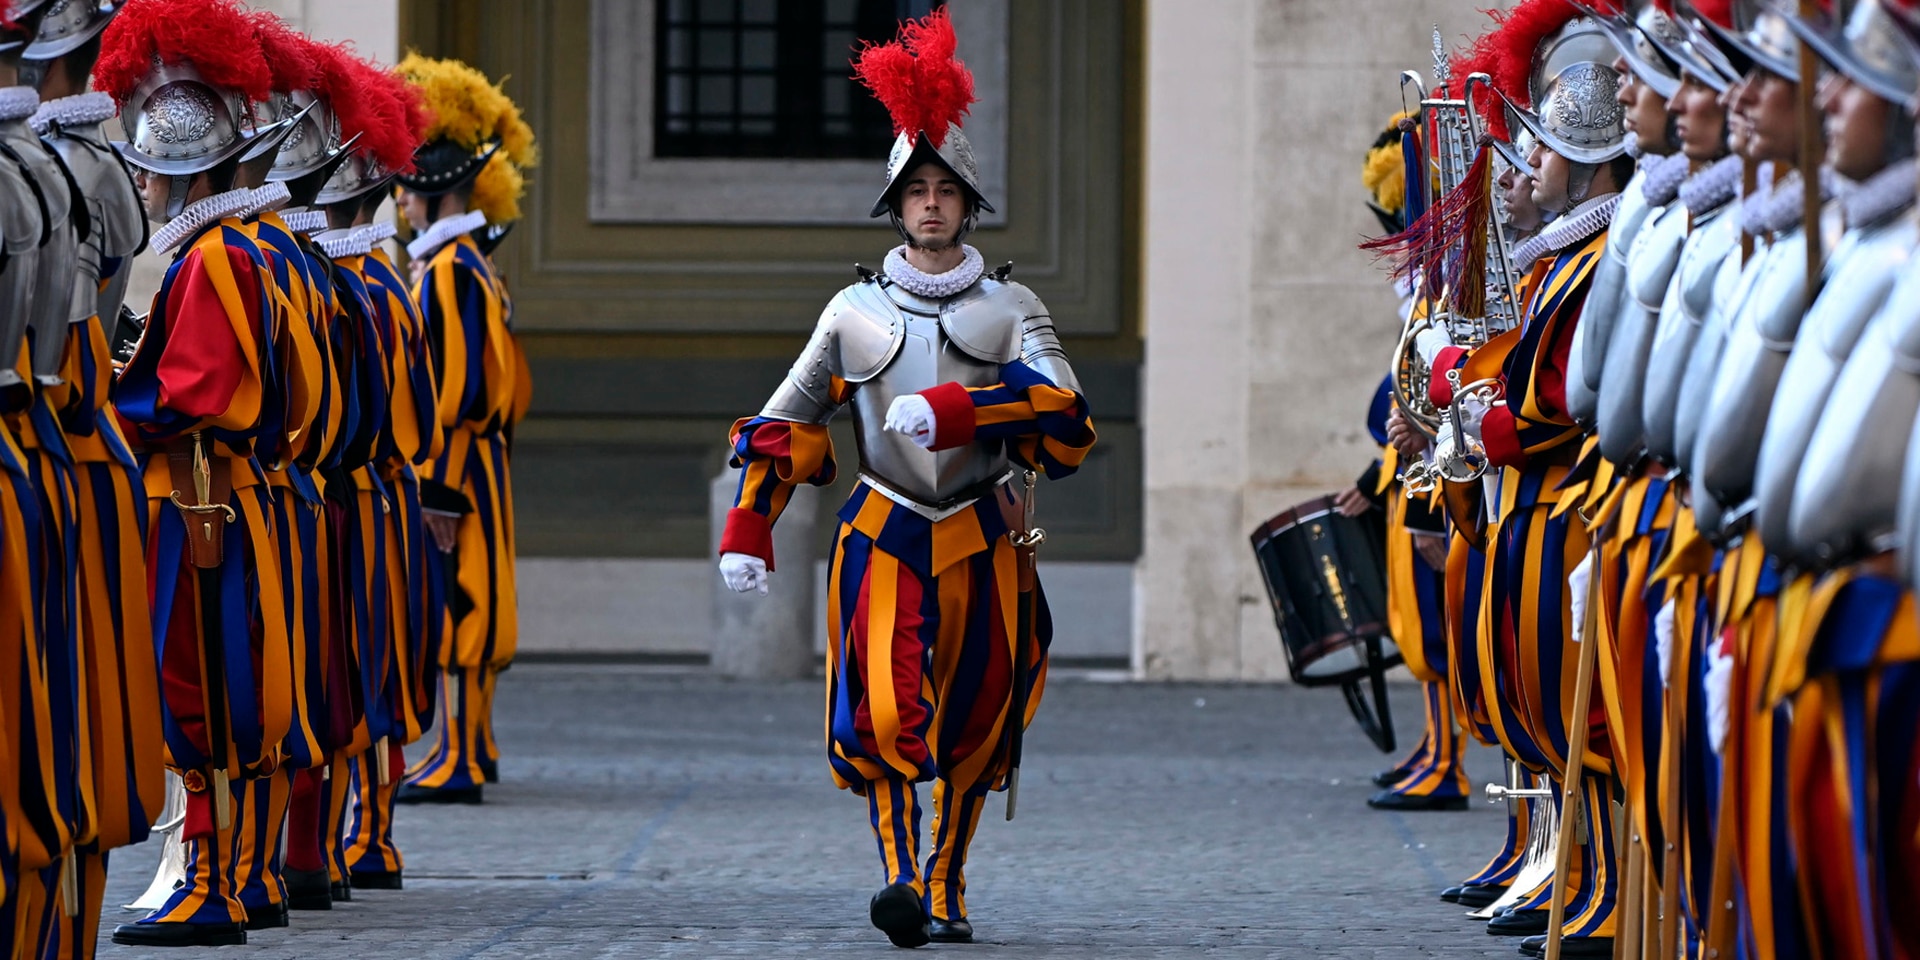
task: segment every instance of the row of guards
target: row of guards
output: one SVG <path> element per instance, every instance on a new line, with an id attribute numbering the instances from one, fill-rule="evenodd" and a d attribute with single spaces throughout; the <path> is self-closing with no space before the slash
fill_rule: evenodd
<path id="1" fill-rule="evenodd" d="M 1920 956 L 1920 625 L 1912 602 L 1920 558 L 1920 218 L 1916 218 L 1916 121 L 1920 114 L 1920 13 L 1909 0 L 1521 1 L 1457 52 L 1435 32 L 1433 76 L 1401 75 L 1407 107 L 1373 143 L 1363 178 L 1389 235 L 1364 246 L 1392 263 L 1404 330 L 1373 412 L 1383 459 L 1355 491 L 1285 513 L 1253 535 L 1293 664 L 1304 679 L 1341 681 L 1382 749 L 1393 749 L 1360 684 L 1399 657 L 1424 686 L 1427 730 L 1413 754 L 1379 777 L 1374 807 L 1464 809 L 1470 781 L 1459 762 L 1469 737 L 1504 751 L 1509 775 L 1487 792 L 1508 805 L 1507 832 L 1487 866 L 1440 894 L 1533 957 L 1892 958 Z"/>
<path id="2" fill-rule="evenodd" d="M 359 889 L 400 889 L 404 867 L 391 824 L 395 802 L 476 802 L 497 768 L 490 718 L 496 679 L 516 650 L 510 441 L 532 393 L 505 289 L 488 256 L 517 217 L 534 138 L 509 98 L 472 67 L 413 55 L 389 70 L 228 0 L 0 0 L 0 464 L 0 937 L 11 958 L 93 957 L 110 852 L 166 830 L 169 850 L 140 920 L 115 928 L 114 942 L 154 947 L 244 944 L 248 930 L 288 926 L 288 909 L 325 909 Z M 123 305 L 135 255 L 167 258 L 165 279 L 144 316 Z M 413 232 L 406 270 L 385 249 L 397 228 L 378 213 L 395 197 Z M 410 771 L 400 749 L 437 728 L 437 739 Z M 106 124 L 117 116 L 127 140 L 109 141 Z"/>

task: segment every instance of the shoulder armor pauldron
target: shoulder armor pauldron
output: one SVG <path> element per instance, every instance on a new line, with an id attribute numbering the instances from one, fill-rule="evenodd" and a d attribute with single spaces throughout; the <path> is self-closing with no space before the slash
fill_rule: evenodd
<path id="1" fill-rule="evenodd" d="M 973 287 L 942 304 L 940 315 L 941 328 L 957 347 L 969 356 L 987 363 L 1004 364 L 1020 357 L 1025 322 L 1031 318 L 1046 316 L 1045 308 L 1034 294 L 1022 284 L 984 278 Z"/>
<path id="2" fill-rule="evenodd" d="M 844 289 L 831 300 L 821 321 L 826 337 L 816 337 L 815 350 L 832 350 L 841 378 L 851 383 L 864 383 L 883 371 L 898 353 L 904 340 L 906 326 L 898 308 L 883 291 L 878 280 L 858 283 Z"/>

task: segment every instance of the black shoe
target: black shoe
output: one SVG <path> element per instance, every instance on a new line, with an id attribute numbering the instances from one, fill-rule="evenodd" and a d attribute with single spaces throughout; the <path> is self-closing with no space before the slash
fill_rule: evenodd
<path id="1" fill-rule="evenodd" d="M 1478 910 L 1490 906 L 1507 893 L 1507 887 L 1489 884 L 1465 885 L 1456 903 Z"/>
<path id="2" fill-rule="evenodd" d="M 292 910 L 330 910 L 333 900 L 327 870 L 304 871 L 288 868 L 283 875 L 287 892 L 286 906 Z"/>
<path id="3" fill-rule="evenodd" d="M 1367 800 L 1368 806 L 1374 809 L 1406 811 L 1463 811 L 1468 809 L 1468 802 L 1466 797 L 1441 797 L 1429 795 L 1412 795 L 1395 793 L 1389 790 L 1378 793 Z"/>
<path id="4" fill-rule="evenodd" d="M 949 920 L 934 918 L 930 921 L 929 936 L 934 943 L 970 943 L 973 939 L 973 930 L 969 921 L 964 918 Z"/>
<path id="5" fill-rule="evenodd" d="M 870 905 L 870 920 L 875 927 L 885 932 L 892 944 L 902 948 L 916 948 L 927 944 L 930 938 L 929 919 L 920 895 L 908 884 L 896 883 L 888 886 L 874 896 Z"/>
<path id="6" fill-rule="evenodd" d="M 123 923 L 115 927 L 110 939 L 114 944 L 155 947 L 197 947 L 243 945 L 247 944 L 247 933 L 241 924 L 230 923 L 212 924 L 199 924 L 182 922 Z"/>
<path id="7" fill-rule="evenodd" d="M 353 898 L 351 884 L 347 882 L 330 883 L 330 897 L 333 902 L 351 902 Z"/>
<path id="8" fill-rule="evenodd" d="M 430 788 L 404 783 L 395 795 L 395 802 L 402 804 L 463 804 L 476 805 L 482 803 L 482 786 L 477 785 L 463 788 Z"/>
<path id="9" fill-rule="evenodd" d="M 482 773 L 484 783 L 499 783 L 499 776 L 497 766 L 497 762 L 490 759 L 482 759 L 477 763 Z"/>
<path id="10" fill-rule="evenodd" d="M 249 931 L 284 928 L 289 926 L 288 908 L 283 904 L 263 907 L 258 910 L 249 909 L 245 929 Z"/>
<path id="11" fill-rule="evenodd" d="M 1487 933 L 1496 936 L 1517 936 L 1521 937 L 1544 934 L 1549 925 L 1549 910 L 1541 909 L 1507 914 L 1495 917 L 1487 922 Z"/>
<path id="12" fill-rule="evenodd" d="M 356 889 L 403 890 L 401 871 L 350 871 L 350 885 Z"/>
<path id="13" fill-rule="evenodd" d="M 1455 886 L 1443 890 L 1439 895 L 1440 899 L 1446 902 L 1453 903 L 1459 902 L 1459 896 L 1466 889 L 1465 886 Z"/>
<path id="14" fill-rule="evenodd" d="M 1371 777 L 1371 782 L 1377 787 L 1384 789 L 1390 788 L 1404 781 L 1411 773 L 1411 768 L 1396 768 L 1378 772 Z"/>
<path id="15" fill-rule="evenodd" d="M 1573 958 L 1592 958 L 1611 957 L 1613 953 L 1613 938 L 1605 937 L 1583 937 L 1579 938 L 1563 938 L 1561 946 L 1561 956 Z M 1530 957 L 1544 957 L 1547 937 L 1543 935 L 1527 937 L 1521 942 L 1520 953 Z"/>

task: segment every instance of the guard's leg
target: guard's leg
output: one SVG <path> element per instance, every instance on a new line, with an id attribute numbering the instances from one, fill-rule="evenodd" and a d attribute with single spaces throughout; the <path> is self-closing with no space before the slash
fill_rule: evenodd
<path id="1" fill-rule="evenodd" d="M 186 859 L 184 880 L 161 907 L 137 922 L 117 926 L 112 937 L 114 943 L 139 946 L 208 946 L 245 944 L 246 910 L 239 897 L 233 866 L 237 848 L 235 828 L 246 821 L 244 809 L 252 794 L 238 784 L 232 791 L 232 827 L 220 828 L 209 791 L 213 788 L 200 779 L 202 771 L 189 771 L 187 835 L 183 839 Z"/>
<path id="2" fill-rule="evenodd" d="M 450 668 L 442 673 L 438 730 L 434 750 L 410 771 L 396 799 L 402 803 L 444 802 L 477 803 L 482 799 L 481 788 L 486 778 L 481 762 L 486 756 L 484 724 L 487 704 L 484 681 L 487 671 L 483 668 Z"/>
<path id="3" fill-rule="evenodd" d="M 968 916 L 964 899 L 966 886 L 964 870 L 967 852 L 986 805 L 988 790 L 984 784 L 962 792 L 946 779 L 934 780 L 933 798 L 932 849 L 925 872 L 931 916 L 937 920 L 962 920 Z"/>
<path id="4" fill-rule="evenodd" d="M 328 769 L 328 778 L 324 786 L 324 800 L 321 843 L 334 902 L 351 900 L 350 875 L 346 861 L 345 822 L 351 799 L 351 779 L 352 759 L 336 756 Z"/>
<path id="5" fill-rule="evenodd" d="M 272 775 L 237 785 L 236 791 L 244 789 L 249 795 L 244 817 L 236 813 L 235 833 L 236 837 L 235 874 L 239 898 L 247 913 L 248 930 L 286 927 L 286 891 L 279 861 L 280 844 L 291 795 L 291 779 L 282 771 Z"/>
<path id="6" fill-rule="evenodd" d="M 325 910 L 331 907 L 332 897 L 322 838 L 329 789 L 323 767 L 293 771 L 286 838 L 284 874 L 288 890 L 287 906 L 293 910 Z"/>
<path id="7" fill-rule="evenodd" d="M 352 768 L 352 799 L 347 828 L 347 864 L 354 887 L 374 889 L 401 889 L 403 863 L 400 851 L 392 838 L 392 809 L 399 778 L 390 774 L 386 783 L 381 783 L 380 766 L 376 752 L 383 747 L 378 744 L 355 759 Z M 396 773 L 404 762 L 400 745 L 389 740 L 384 747 L 388 752 L 388 770 Z"/>
<path id="8" fill-rule="evenodd" d="M 897 947 L 918 947 L 928 942 L 928 923 L 924 901 L 926 888 L 919 871 L 920 808 L 914 783 L 903 778 L 888 777 L 867 782 L 866 789 L 872 826 L 878 846 L 887 884 L 873 899 L 870 908 L 870 919 Z"/>

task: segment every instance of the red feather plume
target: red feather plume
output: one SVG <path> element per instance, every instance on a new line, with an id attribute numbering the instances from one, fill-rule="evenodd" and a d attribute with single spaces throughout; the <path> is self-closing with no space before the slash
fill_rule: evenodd
<path id="1" fill-rule="evenodd" d="M 209 84 L 238 91 L 250 100 L 263 100 L 271 93 L 273 77 L 244 9 L 232 0 L 130 0 L 103 32 L 101 53 L 94 70 L 94 85 L 123 105 L 138 84 L 152 71 L 155 60 L 169 64 L 191 64 Z"/>
<path id="2" fill-rule="evenodd" d="M 1717 25 L 1732 30 L 1734 26 L 1733 0 L 1690 0 L 1688 5 L 1695 14 Z"/>
<path id="3" fill-rule="evenodd" d="M 869 44 L 860 49 L 852 64 L 856 76 L 888 110 L 896 133 L 924 132 L 936 149 L 944 143 L 949 125 L 959 125 L 974 101 L 972 75 L 963 62 L 955 58 L 957 39 L 947 11 L 944 7 L 919 20 L 903 22 L 898 40 L 883 44 Z"/>
<path id="4" fill-rule="evenodd" d="M 255 37 L 261 48 L 272 76 L 272 89 L 279 92 L 309 91 L 319 82 L 320 67 L 312 50 L 314 44 L 307 37 L 291 29 L 275 15 L 266 11 L 256 11 L 249 15 L 255 29 Z"/>
<path id="5" fill-rule="evenodd" d="M 358 138 L 353 149 L 374 159 L 382 168 L 390 172 L 408 173 L 425 127 L 425 116 L 416 93 L 389 79 L 389 73 L 358 58 L 348 45 L 311 44 L 319 69 L 318 94 L 334 113 L 343 141 Z"/>

